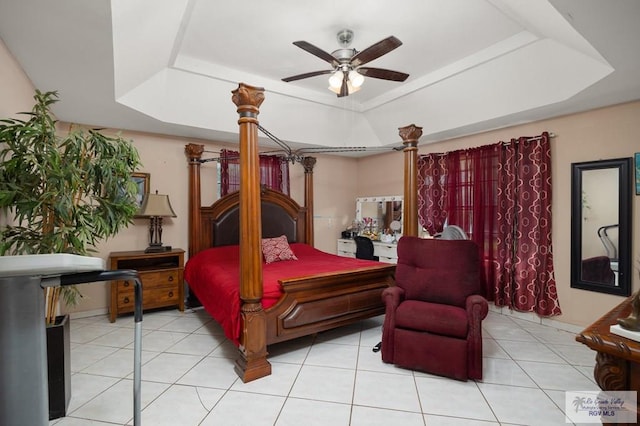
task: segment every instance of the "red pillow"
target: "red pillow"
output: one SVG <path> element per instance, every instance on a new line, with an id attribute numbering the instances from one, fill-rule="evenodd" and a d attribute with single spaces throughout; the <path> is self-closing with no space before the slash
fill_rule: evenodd
<path id="1" fill-rule="evenodd" d="M 268 238 L 262 239 L 262 251 L 265 261 L 267 264 L 278 261 L 293 260 L 298 260 L 297 258 L 290 248 L 286 235 L 274 238 Z"/>

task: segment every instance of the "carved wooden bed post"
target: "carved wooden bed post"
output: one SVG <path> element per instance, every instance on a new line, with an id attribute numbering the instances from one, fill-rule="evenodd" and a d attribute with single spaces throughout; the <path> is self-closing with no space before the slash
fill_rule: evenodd
<path id="1" fill-rule="evenodd" d="M 417 143 L 422 134 L 422 127 L 418 127 L 413 124 L 405 127 L 399 128 L 399 134 L 402 139 L 405 146 L 404 151 L 404 201 L 403 222 L 402 227 L 403 235 L 410 236 L 418 236 L 417 191 Z"/>
<path id="2" fill-rule="evenodd" d="M 259 108 L 264 99 L 264 89 L 240 83 L 238 88 L 233 91 L 232 100 L 237 107 L 239 118 L 240 184 L 239 196 L 240 236 L 240 296 L 242 300 L 241 312 L 243 327 L 241 334 L 238 358 L 235 363 L 235 371 L 245 383 L 271 374 L 271 364 L 267 361 L 266 338 L 266 318 L 261 303 L 263 293 L 262 280 L 261 219 L 260 180 L 258 145 L 258 120 Z"/>
<path id="3" fill-rule="evenodd" d="M 304 157 L 301 163 L 304 167 L 305 179 L 305 194 L 304 205 L 307 210 L 307 214 L 305 215 L 306 221 L 306 233 L 305 238 L 307 244 L 314 246 L 314 230 L 313 226 L 314 220 L 312 212 L 314 211 L 313 198 L 313 169 L 316 163 L 316 157 Z"/>
<path id="4" fill-rule="evenodd" d="M 201 250 L 200 243 L 201 228 L 200 211 L 201 203 L 200 180 L 200 168 L 201 164 L 200 160 L 204 149 L 204 145 L 192 144 L 185 145 L 185 152 L 188 158 L 189 170 L 189 220 L 188 224 L 189 236 L 189 245 L 188 250 L 189 258 Z"/>

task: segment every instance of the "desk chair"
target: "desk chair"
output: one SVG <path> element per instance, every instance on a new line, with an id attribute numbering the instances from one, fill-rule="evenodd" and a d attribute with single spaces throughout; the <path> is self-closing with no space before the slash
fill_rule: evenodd
<path id="1" fill-rule="evenodd" d="M 370 238 L 362 236 L 355 236 L 354 240 L 356 244 L 356 251 L 355 258 L 362 259 L 379 261 L 379 257 L 374 255 L 374 246 L 372 241 Z"/>

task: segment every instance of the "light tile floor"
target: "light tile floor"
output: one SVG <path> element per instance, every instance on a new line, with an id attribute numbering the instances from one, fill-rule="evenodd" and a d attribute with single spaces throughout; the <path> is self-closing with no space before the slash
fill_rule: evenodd
<path id="1" fill-rule="evenodd" d="M 234 374 L 235 347 L 225 339 L 220 327 L 202 310 L 184 312 L 170 310 L 145 314 L 143 319 L 142 390 L 142 424 L 155 426 L 228 425 L 332 425 L 436 426 L 475 425 L 565 425 L 565 390 L 598 390 L 592 376 L 595 353 L 574 340 L 575 334 L 494 312 L 484 321 L 484 377 L 482 381 L 462 382 L 398 368 L 382 363 L 379 353 L 374 353 L 371 348 L 380 341 L 383 317 L 270 347 L 271 376 L 245 384 Z M 105 316 L 71 320 L 71 340 L 72 396 L 67 417 L 51 421 L 55 426 L 133 424 L 133 317 L 124 315 L 112 325 Z"/>

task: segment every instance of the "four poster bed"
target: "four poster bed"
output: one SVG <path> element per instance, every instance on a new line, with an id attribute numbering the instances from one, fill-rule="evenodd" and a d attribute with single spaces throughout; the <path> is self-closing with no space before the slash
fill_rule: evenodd
<path id="1" fill-rule="evenodd" d="M 240 132 L 240 190 L 221 198 L 210 206 L 201 207 L 200 174 L 204 145 L 188 144 L 185 149 L 189 165 L 189 258 L 185 270 L 185 280 L 208 312 L 222 325 L 228 338 L 238 346 L 239 354 L 235 367 L 237 374 L 246 382 L 269 375 L 272 369 L 267 359 L 267 345 L 331 329 L 385 313 L 381 295 L 383 289 L 394 284 L 395 265 L 341 257 L 313 249 L 313 169 L 315 158 L 306 156 L 301 162 L 305 171 L 305 205 L 301 206 L 285 194 L 260 187 L 257 139 L 257 116 L 264 97 L 263 89 L 241 84 L 233 93 L 233 100 L 238 108 Z M 416 210 L 416 195 L 407 197 L 407 170 L 415 175 L 417 156 L 416 147 L 420 129 L 411 125 L 400 132 L 405 142 L 405 202 L 405 235 L 417 235 L 417 213 L 411 214 L 410 209 Z M 286 256 L 269 258 L 265 242 L 275 244 Z"/>

